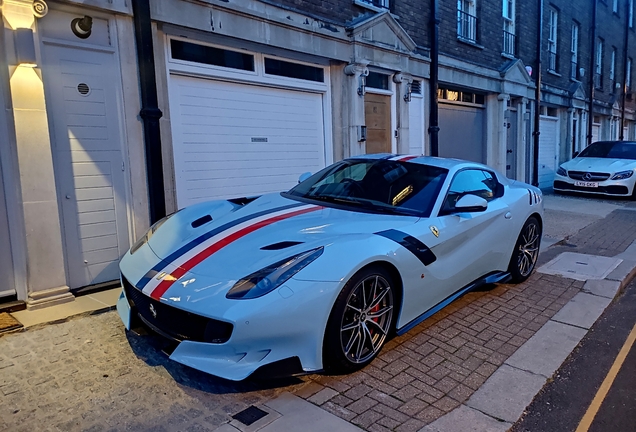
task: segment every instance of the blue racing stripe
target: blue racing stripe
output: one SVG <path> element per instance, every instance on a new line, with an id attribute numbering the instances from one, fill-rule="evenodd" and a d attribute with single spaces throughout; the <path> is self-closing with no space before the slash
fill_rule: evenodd
<path id="1" fill-rule="evenodd" d="M 234 220 L 218 227 L 198 237 L 180 248 L 159 262 L 139 280 L 135 287 L 141 290 L 151 281 L 153 277 L 165 268 L 167 264 L 171 263 L 207 240 L 233 227 L 245 222 L 262 216 L 280 211 L 302 206 L 307 204 L 301 203 L 296 203 L 288 205 L 258 212 Z"/>

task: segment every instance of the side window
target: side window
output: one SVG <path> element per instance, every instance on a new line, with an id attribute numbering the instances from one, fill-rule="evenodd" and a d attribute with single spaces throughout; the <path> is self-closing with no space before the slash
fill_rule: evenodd
<path id="1" fill-rule="evenodd" d="M 475 169 L 469 169 L 458 172 L 453 179 L 450 185 L 446 199 L 442 207 L 442 212 L 447 213 L 453 210 L 457 201 L 465 195 L 470 194 L 476 195 L 489 201 L 493 200 L 494 198 L 498 197 L 498 182 L 491 172 Z"/>

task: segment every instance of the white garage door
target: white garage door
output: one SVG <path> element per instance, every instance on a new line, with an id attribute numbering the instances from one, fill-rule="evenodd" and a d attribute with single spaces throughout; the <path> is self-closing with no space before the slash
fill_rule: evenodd
<path id="1" fill-rule="evenodd" d="M 600 124 L 593 124 L 592 129 L 592 143 L 596 142 L 600 140 Z"/>
<path id="2" fill-rule="evenodd" d="M 538 179 L 540 188 L 544 188 L 551 187 L 553 182 L 556 169 L 556 156 L 557 144 L 558 122 L 558 118 L 541 118 L 540 122 L 539 157 L 539 166 Z"/>
<path id="3" fill-rule="evenodd" d="M 308 171 L 315 172 L 325 166 L 325 148 L 323 122 L 323 98 L 322 94 L 172 75 L 171 80 L 171 109 L 177 202 L 179 208 L 201 201 L 249 196 L 286 190 L 297 184 L 299 175 Z"/>

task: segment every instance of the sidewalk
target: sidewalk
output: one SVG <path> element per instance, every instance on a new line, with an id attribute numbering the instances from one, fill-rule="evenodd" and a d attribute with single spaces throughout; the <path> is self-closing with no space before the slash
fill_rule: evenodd
<path id="1" fill-rule="evenodd" d="M 540 254 L 540 269 L 521 285 L 499 285 L 492 291 L 470 293 L 402 336 L 391 340 L 377 359 L 362 371 L 344 376 L 313 375 L 278 384 L 272 388 L 222 381 L 170 362 L 143 338 L 125 337 L 114 312 L 88 317 L 92 310 L 77 309 L 85 315 L 58 326 L 44 326 L 34 320 L 24 325 L 34 331 L 18 332 L 0 338 L 0 387 L 7 413 L 0 411 L 0 425 L 23 424 L 25 431 L 34 424 L 30 415 L 13 414 L 28 407 L 47 407 L 46 417 L 60 429 L 83 430 L 95 426 L 95 430 L 120 430 L 135 425 L 138 430 L 216 430 L 220 432 L 289 431 L 354 430 L 385 431 L 460 431 L 505 430 L 518 418 L 540 388 L 565 359 L 622 286 L 633 275 L 636 264 L 636 205 L 609 205 L 573 220 L 573 203 L 546 197 L 546 205 L 555 220 L 546 221 L 545 231 L 555 243 Z M 78 305 L 90 304 L 100 311 L 111 309 L 118 289 L 101 298 L 77 299 Z M 567 263 L 586 263 L 603 274 L 603 280 L 586 281 Z M 266 415 L 249 426 L 231 417 L 253 406 L 262 410 Z M 65 320 L 63 305 L 50 308 L 50 319 L 57 323 Z M 74 366 L 70 376 L 60 360 Z M 125 376 L 118 382 L 103 377 Z M 47 374 L 45 359 L 51 362 L 51 372 Z M 13 314 L 26 320 L 25 311 Z M 20 366 L 28 355 L 27 367 Z M 557 218 L 563 214 L 567 224 Z M 103 407 L 118 407 L 114 412 Z"/>

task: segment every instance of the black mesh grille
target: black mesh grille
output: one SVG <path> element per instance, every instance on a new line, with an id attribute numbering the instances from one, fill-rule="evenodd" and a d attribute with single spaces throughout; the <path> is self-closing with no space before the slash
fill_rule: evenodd
<path id="1" fill-rule="evenodd" d="M 233 325 L 229 323 L 212 319 L 195 314 L 164 304 L 149 297 L 133 286 L 126 278 L 122 276 L 125 292 L 131 306 L 136 308 L 136 311 L 145 322 L 155 330 L 166 336 L 178 341 L 188 340 L 200 342 L 217 343 L 223 343 L 228 341 L 233 330 Z"/>
<path id="2" fill-rule="evenodd" d="M 577 171 L 568 171 L 569 177 L 576 180 L 593 181 L 603 181 L 607 180 L 610 176 L 610 174 L 606 173 L 595 172 Z M 589 178 L 585 179 L 584 176 L 589 173 Z"/>
<path id="3" fill-rule="evenodd" d="M 600 186 L 596 188 L 593 188 L 577 186 L 561 181 L 554 181 L 554 188 L 562 190 L 566 190 L 586 192 L 590 192 L 603 193 L 613 195 L 628 195 L 628 188 L 625 186 Z"/>

